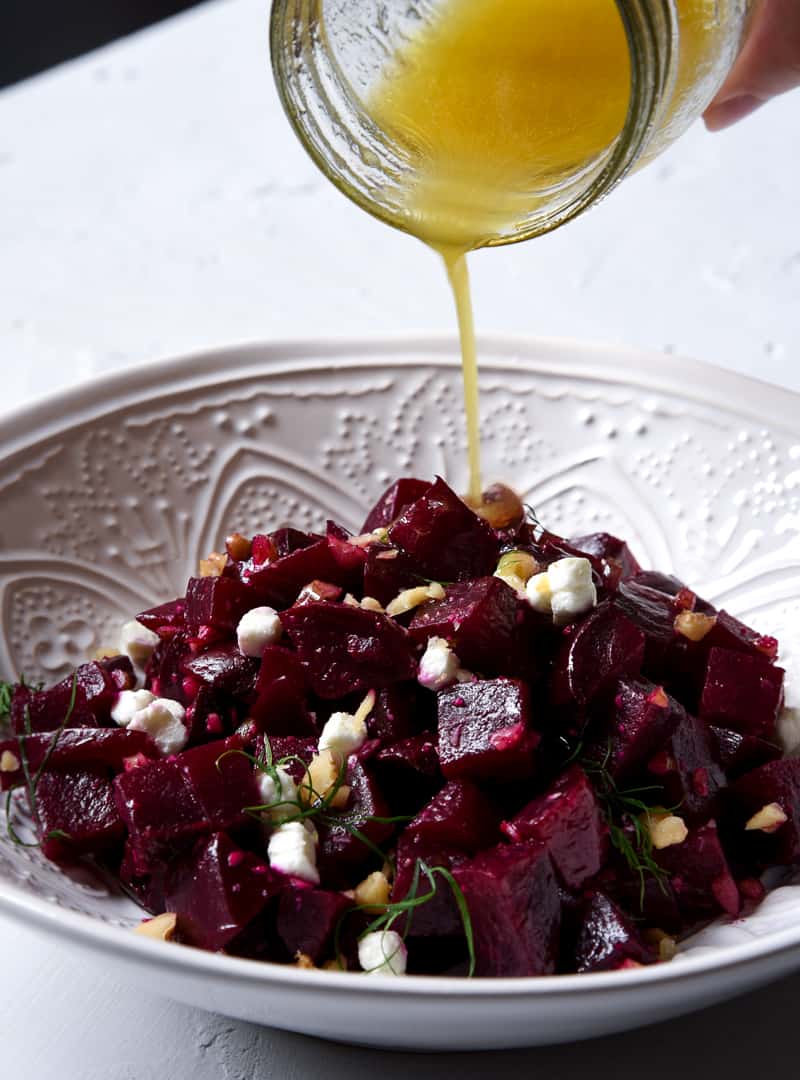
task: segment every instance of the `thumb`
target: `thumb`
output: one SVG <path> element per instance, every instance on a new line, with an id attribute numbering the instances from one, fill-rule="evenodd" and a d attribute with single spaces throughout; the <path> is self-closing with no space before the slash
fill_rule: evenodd
<path id="1" fill-rule="evenodd" d="M 704 115 L 707 128 L 712 131 L 721 130 L 752 112 L 769 99 L 794 88 L 800 86 L 800 0 L 760 0 L 754 13 L 750 31 L 742 51 L 731 72 Z"/>

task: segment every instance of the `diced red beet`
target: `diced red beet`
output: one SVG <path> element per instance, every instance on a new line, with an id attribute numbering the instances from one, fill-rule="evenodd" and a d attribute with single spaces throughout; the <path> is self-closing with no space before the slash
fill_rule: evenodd
<path id="1" fill-rule="evenodd" d="M 761 865 L 800 865 L 800 758 L 790 758 L 769 762 L 745 774 L 729 787 L 730 811 L 726 819 L 728 846 L 739 854 L 751 856 Z M 788 819 L 770 832 L 753 829 L 745 832 L 744 826 L 758 811 L 772 803 L 776 804 Z"/>
<path id="2" fill-rule="evenodd" d="M 415 645 L 406 631 L 387 616 L 348 605 L 316 602 L 294 607 L 282 615 L 282 622 L 306 670 L 311 688 L 323 699 L 337 699 L 351 693 L 384 687 L 413 678 L 416 673 Z"/>
<path id="3" fill-rule="evenodd" d="M 36 789 L 36 803 L 42 852 L 49 859 L 60 861 L 87 854 L 96 855 L 106 853 L 124 839 L 124 828 L 115 804 L 111 783 L 105 775 L 96 771 L 77 770 L 66 772 L 45 771 L 40 777 Z"/>
<path id="4" fill-rule="evenodd" d="M 641 669 L 645 647 L 644 634 L 610 602 L 603 602 L 567 635 L 554 665 L 552 694 L 554 703 L 560 705 L 573 701 L 582 707 L 612 692 L 617 680 L 637 675 Z"/>
<path id="5" fill-rule="evenodd" d="M 283 890 L 280 896 L 277 915 L 277 931 L 291 961 L 301 954 L 317 965 L 331 952 L 336 930 L 345 912 L 352 907 L 352 901 L 342 893 L 319 889 L 290 887 Z"/>
<path id="6" fill-rule="evenodd" d="M 132 895 L 135 900 L 151 914 L 158 914 L 165 911 L 163 888 L 163 879 L 168 867 L 166 863 L 151 868 L 151 872 L 144 872 L 141 868 L 141 860 L 132 841 L 127 839 L 124 846 L 123 855 L 118 872 L 120 881 L 125 891 Z"/>
<path id="7" fill-rule="evenodd" d="M 219 693 L 239 697 L 247 697 L 253 694 L 259 669 L 259 660 L 245 656 L 232 643 L 214 647 L 193 657 L 185 662 L 184 667 L 185 672 L 193 676 Z"/>
<path id="8" fill-rule="evenodd" d="M 575 970 L 580 973 L 586 972 L 616 970 L 632 964 L 637 966 L 654 963 L 656 958 L 652 949 L 644 942 L 631 919 L 607 896 L 600 892 L 593 892 L 586 898 L 583 918 L 576 945 Z"/>
<path id="9" fill-rule="evenodd" d="M 429 482 L 411 478 L 401 478 L 389 486 L 369 512 L 362 527 L 362 533 L 370 533 L 380 528 L 389 526 L 409 505 L 421 498 L 430 487 Z"/>
<path id="10" fill-rule="evenodd" d="M 336 579 L 337 583 L 350 591 L 359 589 L 363 576 L 367 555 L 366 550 L 362 547 L 349 542 L 349 533 L 330 520 L 327 524 L 327 539 L 330 555 L 337 568 Z"/>
<path id="11" fill-rule="evenodd" d="M 712 820 L 696 828 L 691 828 L 685 841 L 653 852 L 654 858 L 667 873 L 679 907 L 684 918 L 698 919 L 722 912 L 734 918 L 740 911 L 739 893 L 719 838 L 716 822 Z"/>
<path id="12" fill-rule="evenodd" d="M 641 873 L 631 867 L 619 849 L 612 847 L 609 861 L 595 880 L 596 887 L 606 893 L 624 909 L 649 926 L 660 928 L 671 933 L 680 932 L 683 921 L 674 892 L 666 874 L 655 874 L 644 868 Z M 634 828 L 628 821 L 622 825 L 622 831 L 635 851 L 639 844 Z"/>
<path id="13" fill-rule="evenodd" d="M 706 723 L 686 713 L 675 701 L 672 707 L 677 711 L 679 718 L 673 734 L 647 765 L 653 781 L 663 785 L 663 805 L 678 807 L 680 815 L 690 823 L 700 823 L 715 815 L 719 809 L 720 793 L 727 783 L 723 771 L 715 757 L 712 737 Z"/>
<path id="14" fill-rule="evenodd" d="M 376 543 L 367 548 L 363 580 L 363 595 L 375 598 L 386 607 L 398 594 L 406 589 L 426 584 L 426 579 L 421 575 L 417 566 L 412 557 L 398 548 Z"/>
<path id="15" fill-rule="evenodd" d="M 137 679 L 132 662 L 127 655 L 118 655 L 103 658 L 98 661 L 100 667 L 108 673 L 117 691 L 135 688 Z"/>
<path id="16" fill-rule="evenodd" d="M 23 685 L 15 690 L 11 705 L 11 727 L 15 733 L 54 731 L 62 725 L 69 713 L 67 727 L 93 727 L 110 724 L 110 712 L 118 692 L 117 684 L 111 674 L 99 663 L 94 661 L 78 667 L 73 675 L 67 677 L 49 689 L 37 691 Z M 70 705 L 75 687 L 74 705 L 70 714 Z"/>
<path id="17" fill-rule="evenodd" d="M 289 649 L 275 645 L 265 648 L 256 684 L 256 699 L 250 710 L 250 715 L 262 732 L 271 735 L 310 735 L 316 732 L 315 722 L 306 705 L 307 685 L 305 670 L 297 655 Z"/>
<path id="18" fill-rule="evenodd" d="M 777 717 L 783 702 L 783 670 L 770 664 L 767 660 L 720 648 L 710 650 L 700 704 L 700 715 L 706 721 L 769 740 L 774 738 Z"/>
<path id="19" fill-rule="evenodd" d="M 190 642 L 186 631 L 178 631 L 161 641 L 153 653 L 146 669 L 146 687 L 159 697 L 166 697 L 187 705 L 188 700 L 183 688 L 186 671 L 184 666 L 197 652 L 200 643 Z"/>
<path id="20" fill-rule="evenodd" d="M 561 901 L 554 872 L 545 848 L 533 841 L 495 848 L 454 869 L 453 874 L 464 895 L 471 920 L 476 952 L 476 975 L 481 976 L 509 977 L 551 974 L 557 964 Z"/>
<path id="21" fill-rule="evenodd" d="M 419 811 L 443 785 L 443 778 L 440 769 L 435 737 L 427 733 L 422 733 L 384 747 L 378 751 L 373 762 L 373 767 L 380 786 L 395 814 L 413 814 Z"/>
<path id="22" fill-rule="evenodd" d="M 179 630 L 183 630 L 185 626 L 185 613 L 186 605 L 184 599 L 179 598 L 143 612 L 136 616 L 136 620 L 143 626 L 156 634 L 163 639 L 170 637 Z"/>
<path id="23" fill-rule="evenodd" d="M 474 778 L 507 780 L 524 778 L 534 772 L 534 751 L 541 738 L 531 725 L 528 686 L 517 679 L 475 680 L 457 685 L 438 694 L 438 749 L 442 771 L 448 779 Z"/>
<path id="24" fill-rule="evenodd" d="M 244 808 L 261 803 L 253 765 L 243 753 L 245 742 L 238 734 L 229 738 L 192 749 L 179 755 L 176 761 L 197 798 L 205 820 L 216 830 L 229 830 L 245 822 Z"/>
<path id="25" fill-rule="evenodd" d="M 20 785 L 25 781 L 22 765 L 23 747 L 30 774 L 35 774 L 47 758 L 50 769 L 92 769 L 101 765 L 118 772 L 123 766 L 125 759 L 141 753 L 147 757 L 157 757 L 157 749 L 146 733 L 124 729 L 65 728 L 56 740 L 50 732 L 15 738 L 0 743 L 0 758 L 6 750 L 20 762 L 19 768 L 0 772 L 0 792 Z"/>
<path id="26" fill-rule="evenodd" d="M 465 505 L 440 477 L 422 496 L 409 505 L 389 529 L 389 540 L 411 555 L 421 573 L 433 579 L 443 581 L 465 580 L 492 573 L 496 567 L 499 545 L 490 526 Z"/>
<path id="27" fill-rule="evenodd" d="M 681 706 L 661 688 L 642 678 L 618 682 L 612 724 L 607 739 L 599 739 L 592 749 L 592 756 L 601 763 L 615 781 L 623 780 L 634 774 L 659 751 L 663 749 L 685 715 Z"/>
<path id="28" fill-rule="evenodd" d="M 242 570 L 242 579 L 257 601 L 250 606 L 265 604 L 281 610 L 292 604 L 304 586 L 315 579 L 341 585 L 339 569 L 332 557 L 328 541 L 322 537 L 305 547 L 298 548 L 262 565 L 256 565 L 254 559 Z"/>
<path id="29" fill-rule="evenodd" d="M 163 759 L 120 773 L 114 780 L 115 801 L 121 818 L 129 833 L 137 870 L 142 873 L 148 873 L 153 869 L 152 862 L 163 846 L 171 847 L 182 843 L 208 829 L 210 825 L 197 794 L 176 759 Z"/>
<path id="30" fill-rule="evenodd" d="M 302 779 L 306 771 L 303 762 L 308 765 L 317 752 L 318 737 L 270 736 L 268 740 L 273 762 L 277 763 L 287 758 L 291 758 L 282 765 L 297 783 Z M 261 758 L 265 757 L 264 736 L 259 734 L 253 739 L 247 741 L 247 748 L 250 753 Z"/>
<path id="31" fill-rule="evenodd" d="M 511 820 L 502 824 L 501 829 L 512 842 L 537 840 L 546 847 L 561 882 L 569 890 L 577 891 L 602 868 L 608 853 L 608 828 L 592 786 L 583 770 L 574 764 L 552 784 L 546 793 L 531 801 Z"/>
<path id="32" fill-rule="evenodd" d="M 477 786 L 468 781 L 452 781 L 447 783 L 407 827 L 405 835 L 409 837 L 414 836 L 430 850 L 438 848 L 454 848 L 473 854 L 499 840 L 499 814 L 492 803 Z"/>
<path id="33" fill-rule="evenodd" d="M 626 542 L 608 533 L 601 532 L 571 539 L 569 543 L 580 551 L 600 559 L 613 560 L 619 564 L 621 568 L 623 581 L 638 574 L 641 568 Z"/>
<path id="34" fill-rule="evenodd" d="M 717 760 L 730 779 L 735 779 L 748 771 L 768 762 L 779 759 L 782 755 L 780 747 L 773 743 L 754 736 L 740 733 L 727 728 L 716 727 L 712 725 L 709 729 Z"/>
<path id="35" fill-rule="evenodd" d="M 409 627 L 410 635 L 423 645 L 432 636 L 444 638 L 450 642 L 464 667 L 488 675 L 509 674 L 509 662 L 513 663 L 513 648 L 517 617 L 518 596 L 507 583 L 496 577 L 484 577 L 476 580 L 456 583 L 447 587 L 444 600 L 430 602 L 417 609 Z"/>
<path id="36" fill-rule="evenodd" d="M 410 737 L 426 724 L 427 720 L 435 721 L 435 713 L 428 707 L 430 696 L 425 694 L 416 683 L 399 683 L 392 686 L 383 688 L 377 692 L 375 702 L 366 722 L 370 738 L 379 739 L 384 745 L 397 742 Z"/>
<path id="37" fill-rule="evenodd" d="M 252 594 L 237 578 L 220 576 L 216 577 L 190 578 L 187 587 L 185 617 L 186 625 L 190 633 L 197 634 L 202 627 L 210 627 L 219 634 L 229 634 L 234 632 L 242 616 L 255 605 Z"/>
<path id="38" fill-rule="evenodd" d="M 350 788 L 350 795 L 345 810 L 328 813 L 329 822 L 318 826 L 320 840 L 318 865 L 323 879 L 332 883 L 345 880 L 352 867 L 361 865 L 372 857 L 372 850 L 355 832 L 366 838 L 373 845 L 379 845 L 391 835 L 394 826 L 381 819 L 389 817 L 389 809 L 371 772 L 352 755 L 348 762 L 344 783 Z"/>
<path id="39" fill-rule="evenodd" d="M 251 853 L 238 849 L 224 833 L 216 833 L 205 839 L 186 857 L 180 860 L 171 868 L 166 884 L 164 901 L 167 909 L 176 913 L 188 942 L 196 946 L 214 951 L 224 948 L 260 913 L 270 899 L 281 890 L 285 879 L 270 870 L 265 860 Z"/>
<path id="40" fill-rule="evenodd" d="M 442 847 L 437 844 L 431 844 L 419 836 L 404 834 L 398 843 L 395 862 L 396 868 L 391 897 L 393 903 L 407 899 L 417 879 L 414 897 L 425 897 L 434 890 L 430 881 L 417 864 L 424 862 L 429 868 L 443 867 L 451 871 L 469 860 L 469 855 L 463 850 Z M 464 927 L 452 889 L 441 875 L 433 875 L 436 885 L 433 897 L 413 910 L 407 920 L 400 919 L 399 930 L 406 931 L 414 937 L 433 937 L 463 935 Z"/>

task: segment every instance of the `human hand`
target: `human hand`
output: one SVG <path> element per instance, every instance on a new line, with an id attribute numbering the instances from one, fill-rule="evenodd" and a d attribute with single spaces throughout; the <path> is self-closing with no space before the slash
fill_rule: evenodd
<path id="1" fill-rule="evenodd" d="M 757 0 L 756 8 L 748 37 L 741 53 L 728 77 L 704 115 L 706 126 L 711 131 L 719 131 L 748 115 L 771 98 L 794 88 L 800 86 L 800 0 Z"/>

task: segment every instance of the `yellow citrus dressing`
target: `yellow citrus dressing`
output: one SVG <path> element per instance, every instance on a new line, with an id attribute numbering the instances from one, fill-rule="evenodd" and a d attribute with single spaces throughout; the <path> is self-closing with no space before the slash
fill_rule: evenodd
<path id="1" fill-rule="evenodd" d="M 615 0 L 445 0 L 437 16 L 399 51 L 367 104 L 372 114 L 412 164 L 413 179 L 406 194 L 407 229 L 443 256 L 456 302 L 461 340 L 470 470 L 470 497 L 480 498 L 481 488 L 477 362 L 466 252 L 484 246 L 525 219 L 551 188 L 593 164 L 613 144 L 624 124 L 630 96 L 630 62 L 627 40 Z M 715 0 L 682 0 L 682 24 L 701 33 Z"/>

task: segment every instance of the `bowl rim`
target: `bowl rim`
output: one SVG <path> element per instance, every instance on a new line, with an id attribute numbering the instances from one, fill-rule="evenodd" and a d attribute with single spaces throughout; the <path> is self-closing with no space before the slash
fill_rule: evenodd
<path id="1" fill-rule="evenodd" d="M 176 951 L 120 927 L 31 895 L 0 875 L 0 912 L 17 920 L 106 954 L 119 954 L 150 967 L 284 989 L 346 989 L 355 993 L 457 1000 L 486 997 L 582 995 L 599 991 L 632 992 L 648 984 L 698 979 L 725 970 L 749 965 L 800 945 L 800 925 L 767 933 L 717 951 L 686 955 L 677 962 L 621 971 L 551 976 L 467 979 L 462 977 L 373 975 L 367 980 L 352 978 L 356 973 L 307 970 L 184 947 Z M 106 373 L 41 397 L 33 403 L 0 417 L 0 461 L 7 461 L 40 440 L 100 415 L 111 413 L 145 394 L 151 398 L 211 383 L 223 373 L 224 381 L 242 380 L 268 368 L 270 376 L 330 367 L 331 359 L 338 356 L 341 368 L 377 370 L 400 354 L 413 354 L 409 367 L 456 367 L 459 362 L 458 340 L 450 333 L 403 334 L 382 337 L 292 338 L 267 342 L 247 342 L 142 362 L 118 372 Z M 495 354 L 481 362 L 481 377 L 510 367 L 573 379 L 594 378 L 692 397 L 762 420 L 766 408 L 779 424 L 800 434 L 796 416 L 800 393 L 701 361 L 632 346 L 610 345 L 571 339 L 482 334 L 478 339 L 478 350 Z"/>

